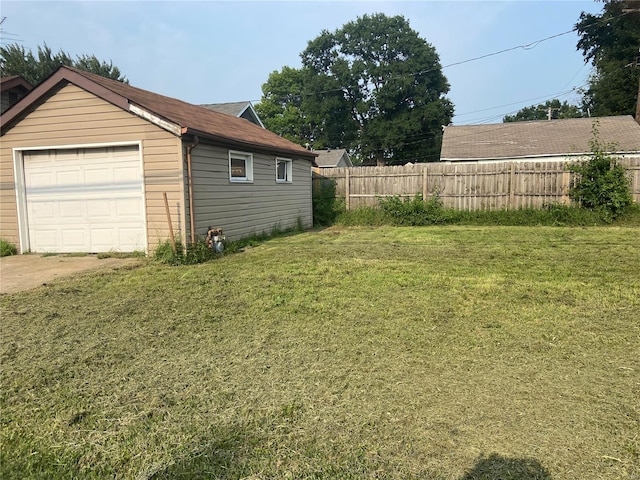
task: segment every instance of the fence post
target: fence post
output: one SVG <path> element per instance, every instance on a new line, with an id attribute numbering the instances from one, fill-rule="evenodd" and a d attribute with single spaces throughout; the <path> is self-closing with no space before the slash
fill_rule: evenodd
<path id="1" fill-rule="evenodd" d="M 427 192 L 428 194 L 427 187 L 427 178 L 428 176 L 426 167 L 423 167 L 422 186 L 422 196 L 424 201 L 428 200 L 427 199 Z"/>
<path id="2" fill-rule="evenodd" d="M 567 205 L 571 203 L 569 195 L 569 191 L 571 186 L 571 173 L 567 171 L 561 173 L 562 177 L 561 196 L 561 203 Z M 564 168 L 564 164 L 562 164 Z"/>
<path id="3" fill-rule="evenodd" d="M 509 189 L 509 194 L 508 209 L 513 209 L 515 202 L 515 162 L 510 162 L 510 166 Z"/>
<path id="4" fill-rule="evenodd" d="M 350 209 L 350 181 L 349 168 L 347 167 L 345 171 L 345 202 L 346 210 L 349 211 Z"/>

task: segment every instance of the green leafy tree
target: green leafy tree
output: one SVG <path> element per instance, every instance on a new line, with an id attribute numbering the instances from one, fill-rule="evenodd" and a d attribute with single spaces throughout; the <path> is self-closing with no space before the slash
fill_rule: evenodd
<path id="1" fill-rule="evenodd" d="M 551 112 L 551 119 L 579 118 L 583 117 L 583 113 L 578 106 L 572 105 L 565 101 L 561 103 L 557 98 L 544 103 L 523 108 L 513 115 L 508 115 L 503 118 L 503 122 L 533 121 L 534 120 L 549 120 L 549 112 Z"/>
<path id="2" fill-rule="evenodd" d="M 575 178 L 569 192 L 570 198 L 578 203 L 581 207 L 594 210 L 598 210 L 609 216 L 614 218 L 624 211 L 633 201 L 630 188 L 630 180 L 627 175 L 626 169 L 621 165 L 608 152 L 615 151 L 615 145 L 603 144 L 598 137 L 598 126 L 596 120 L 593 127 L 593 137 L 590 142 L 591 154 L 588 160 L 569 166 L 569 170 L 575 174 Z"/>
<path id="3" fill-rule="evenodd" d="M 603 12 L 599 15 L 582 13 L 576 27 L 580 37 L 577 49 L 582 51 L 585 61 L 593 63 L 594 69 L 583 97 L 584 109 L 589 109 L 594 116 L 623 115 L 635 115 L 636 99 L 639 87 L 640 71 L 636 64 L 636 60 L 640 54 L 640 1 L 616 0 L 604 0 Z"/>
<path id="4" fill-rule="evenodd" d="M 2 77 L 19 75 L 34 86 L 45 79 L 60 66 L 69 66 L 93 73 L 125 83 L 129 82 L 121 73 L 119 69 L 110 62 L 100 61 L 93 55 L 86 55 L 78 56 L 75 60 L 67 53 L 61 50 L 54 54 L 49 46 L 38 47 L 36 56 L 31 50 L 27 50 L 21 45 L 16 43 L 5 46 L 0 46 L 0 72 Z"/>
<path id="5" fill-rule="evenodd" d="M 408 21 L 401 16 L 388 17 L 383 14 L 361 16 L 333 32 L 325 31 L 309 42 L 302 54 L 302 68 L 298 70 L 287 68 L 273 73 L 263 88 L 264 95 L 258 109 L 266 125 L 272 125 L 276 134 L 294 135 L 285 129 L 287 118 L 299 143 L 309 143 L 315 148 L 346 148 L 357 160 L 395 162 L 438 160 L 443 125 L 450 123 L 453 113 L 453 105 L 445 95 L 449 90 L 449 85 L 444 75 L 435 49 L 410 28 Z M 290 88 L 288 92 L 281 88 L 285 84 Z"/>
<path id="6" fill-rule="evenodd" d="M 303 76 L 303 71 L 285 66 L 280 72 L 275 71 L 270 74 L 268 80 L 262 87 L 263 95 L 260 103 L 255 105 L 255 109 L 267 129 L 274 132 L 298 144 L 312 143 L 314 139 L 314 127 L 310 118 L 304 112 L 302 108 L 302 96 L 304 87 Z"/>

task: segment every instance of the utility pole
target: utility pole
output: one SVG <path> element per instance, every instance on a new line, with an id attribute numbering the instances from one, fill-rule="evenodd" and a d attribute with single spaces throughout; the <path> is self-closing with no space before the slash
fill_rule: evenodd
<path id="1" fill-rule="evenodd" d="M 547 109 L 547 119 L 548 121 L 552 120 L 552 112 L 555 110 L 560 111 L 561 109 L 561 107 L 557 107 L 559 108 L 549 106 Z"/>

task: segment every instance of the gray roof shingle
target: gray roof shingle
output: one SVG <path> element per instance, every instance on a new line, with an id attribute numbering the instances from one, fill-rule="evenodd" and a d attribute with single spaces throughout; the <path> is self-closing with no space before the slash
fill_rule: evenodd
<path id="1" fill-rule="evenodd" d="M 315 150 L 313 151 L 319 155 L 316 159 L 316 163 L 318 167 L 336 167 L 341 159 L 346 153 L 346 149 L 331 149 L 329 150 Z"/>
<path id="2" fill-rule="evenodd" d="M 614 145 L 613 151 L 620 153 L 640 152 L 640 125 L 630 116 L 615 116 L 611 117 L 567 119 L 544 121 L 517 122 L 498 124 L 455 126 L 445 127 L 441 153 L 441 161 L 456 161 L 536 157 L 585 154 L 591 151 L 590 141 L 594 138 L 593 132 L 594 126 L 598 130 L 597 138 L 602 145 Z"/>
<path id="3" fill-rule="evenodd" d="M 201 106 L 208 109 L 229 115 L 235 116 L 239 116 L 248 106 L 249 102 L 230 102 L 228 103 L 202 104 Z"/>

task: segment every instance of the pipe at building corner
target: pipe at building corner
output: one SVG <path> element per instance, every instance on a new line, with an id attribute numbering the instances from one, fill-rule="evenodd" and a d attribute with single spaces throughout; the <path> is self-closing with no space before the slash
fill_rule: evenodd
<path id="1" fill-rule="evenodd" d="M 192 158 L 191 153 L 194 148 L 199 144 L 199 139 L 197 135 L 194 135 L 192 142 L 187 148 L 187 175 L 188 185 L 189 203 L 190 223 L 191 245 L 195 244 L 196 240 L 195 233 L 195 218 L 193 196 L 192 166 Z"/>

